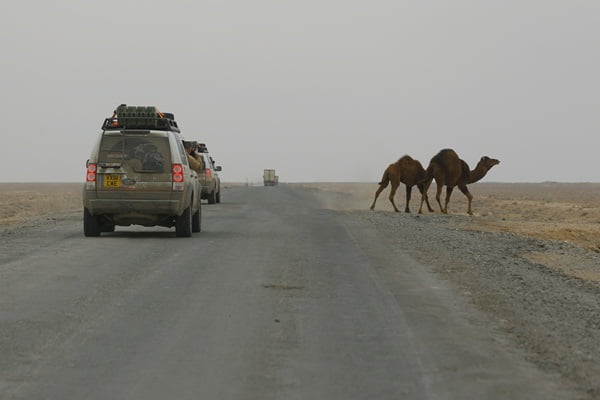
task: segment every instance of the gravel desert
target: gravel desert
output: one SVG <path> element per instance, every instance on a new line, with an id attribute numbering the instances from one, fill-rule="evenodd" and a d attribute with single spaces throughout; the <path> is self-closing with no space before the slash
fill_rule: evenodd
<path id="1" fill-rule="evenodd" d="M 431 204 L 437 212 L 417 214 L 420 196 L 415 189 L 410 204 L 411 214 L 395 213 L 387 198 L 390 189 L 381 193 L 374 211 L 368 211 L 378 184 L 350 183 L 343 184 L 307 183 L 300 186 L 313 191 L 325 207 L 347 214 L 349 218 L 360 218 L 388 236 L 396 247 L 448 281 L 472 303 L 495 321 L 494 329 L 507 333 L 514 339 L 514 345 L 528 353 L 531 360 L 543 370 L 556 373 L 572 381 L 587 394 L 583 398 L 600 399 L 600 387 L 596 378 L 600 373 L 600 350 L 597 345 L 600 340 L 600 190 L 599 183 L 481 183 L 469 185 L 473 197 L 474 216 L 467 215 L 467 199 L 459 192 L 453 194 L 447 215 L 441 214 L 434 198 Z M 404 209 L 404 192 L 401 186 L 396 195 L 398 209 Z M 436 194 L 430 189 L 430 198 Z"/>
<path id="2" fill-rule="evenodd" d="M 596 252 L 600 252 L 600 183 L 564 183 L 546 182 L 542 183 L 479 183 L 473 186 L 475 216 L 466 224 L 460 224 L 465 228 L 474 230 L 508 232 L 539 238 L 565 241 Z M 28 219 L 43 216 L 53 217 L 55 213 L 71 212 L 81 209 L 82 183 L 1 183 L 0 188 L 0 226 L 26 223 Z M 297 185 L 318 190 L 331 195 L 328 207 L 338 210 L 364 210 L 368 208 L 377 187 L 376 183 L 302 183 Z M 466 198 L 458 191 L 454 191 L 449 207 L 451 215 L 466 215 Z M 386 189 L 378 199 L 376 211 L 393 211 L 387 197 L 390 189 Z M 411 210 L 416 214 L 421 196 L 414 188 L 411 201 Z M 402 184 L 396 195 L 397 204 L 404 204 L 405 196 Z M 429 194 L 434 210 L 439 211 L 434 199 L 434 183 Z"/>

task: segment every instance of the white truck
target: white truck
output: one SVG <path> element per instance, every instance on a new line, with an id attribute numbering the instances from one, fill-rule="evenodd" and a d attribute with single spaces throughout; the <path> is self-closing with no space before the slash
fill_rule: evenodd
<path id="1" fill-rule="evenodd" d="M 278 178 L 279 178 L 275 173 L 275 169 L 264 169 L 263 178 L 264 182 L 264 186 L 274 186 L 278 184 Z"/>

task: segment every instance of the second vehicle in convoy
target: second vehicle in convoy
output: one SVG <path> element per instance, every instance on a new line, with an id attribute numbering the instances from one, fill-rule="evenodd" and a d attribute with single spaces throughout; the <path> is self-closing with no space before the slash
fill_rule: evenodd
<path id="1" fill-rule="evenodd" d="M 202 187 L 201 194 L 201 198 L 207 200 L 209 204 L 221 203 L 221 184 L 218 172 L 222 170 L 221 166 L 216 166 L 214 161 L 208 152 L 206 145 L 203 143 L 199 143 L 197 147 L 197 151 L 203 161 L 204 167 L 203 171 L 198 171 L 198 177 Z"/>

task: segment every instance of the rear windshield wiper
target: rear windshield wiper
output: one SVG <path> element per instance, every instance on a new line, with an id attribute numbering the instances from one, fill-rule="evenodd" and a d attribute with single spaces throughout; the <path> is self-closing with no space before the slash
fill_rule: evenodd
<path id="1" fill-rule="evenodd" d="M 122 165 L 122 163 L 106 162 L 101 162 L 97 164 L 99 165 L 97 166 L 104 168 L 120 168 Z"/>

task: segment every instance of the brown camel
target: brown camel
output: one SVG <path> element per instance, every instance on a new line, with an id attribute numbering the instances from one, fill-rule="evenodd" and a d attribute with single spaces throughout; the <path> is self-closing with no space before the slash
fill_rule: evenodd
<path id="1" fill-rule="evenodd" d="M 422 213 L 423 202 L 428 200 L 427 191 L 433 179 L 436 179 L 437 188 L 436 199 L 440 207 L 442 213 L 447 213 L 449 200 L 454 187 L 457 186 L 468 199 L 468 207 L 467 214 L 473 215 L 471 205 L 473 197 L 468 190 L 467 184 L 474 183 L 482 179 L 492 167 L 500 163 L 499 160 L 483 156 L 478 163 L 474 170 L 471 171 L 467 163 L 458 157 L 455 151 L 451 149 L 444 149 L 432 158 L 426 172 L 426 178 L 421 182 L 424 186 L 419 212 Z M 441 191 L 443 186 L 446 186 L 446 193 L 445 204 L 443 208 L 440 199 Z"/>
<path id="2" fill-rule="evenodd" d="M 407 155 L 405 155 L 396 162 L 389 165 L 385 171 L 375 194 L 375 198 L 369 209 L 374 210 L 375 204 L 378 197 L 391 181 L 391 191 L 389 197 L 395 211 L 400 212 L 395 204 L 394 199 L 395 194 L 401 182 L 406 185 L 406 203 L 405 212 L 410 213 L 409 204 L 413 185 L 417 185 L 420 192 L 423 193 L 424 184 L 417 183 L 425 178 L 425 171 L 420 162 Z M 433 211 L 427 199 L 426 200 L 429 211 Z"/>

